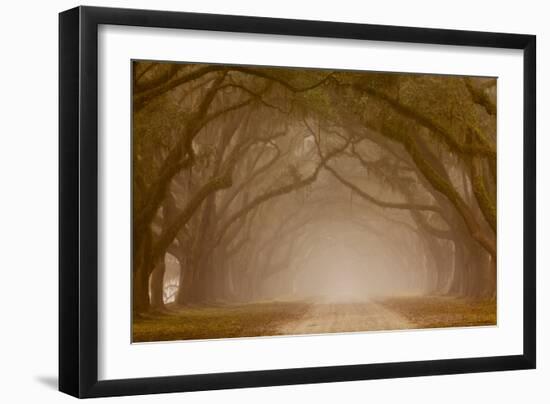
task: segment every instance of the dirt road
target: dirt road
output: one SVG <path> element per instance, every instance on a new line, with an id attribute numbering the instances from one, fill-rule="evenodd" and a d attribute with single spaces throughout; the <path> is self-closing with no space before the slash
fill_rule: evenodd
<path id="1" fill-rule="evenodd" d="M 278 332 L 288 335 L 329 333 L 363 331 L 388 330 L 415 328 L 415 324 L 409 321 L 404 317 L 380 303 L 373 301 L 368 302 L 346 303 L 329 302 L 312 304 L 303 317 L 298 320 L 294 320 L 279 327 Z"/>

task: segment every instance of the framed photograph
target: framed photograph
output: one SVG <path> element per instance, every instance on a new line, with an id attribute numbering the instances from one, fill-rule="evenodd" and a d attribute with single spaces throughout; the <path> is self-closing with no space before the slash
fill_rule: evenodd
<path id="1" fill-rule="evenodd" d="M 79 7 L 59 14 L 60 144 L 60 255 L 59 390 L 79 398 L 525 369 L 536 368 L 535 213 L 535 36 L 527 35 L 156 11 Z"/>

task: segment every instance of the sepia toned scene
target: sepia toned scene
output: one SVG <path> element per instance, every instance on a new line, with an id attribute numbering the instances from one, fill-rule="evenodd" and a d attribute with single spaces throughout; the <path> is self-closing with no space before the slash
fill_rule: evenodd
<path id="1" fill-rule="evenodd" d="M 132 61 L 132 342 L 144 342 L 496 325 L 497 189 L 496 120 L 497 79 L 492 78 L 399 73 L 142 61 Z"/>

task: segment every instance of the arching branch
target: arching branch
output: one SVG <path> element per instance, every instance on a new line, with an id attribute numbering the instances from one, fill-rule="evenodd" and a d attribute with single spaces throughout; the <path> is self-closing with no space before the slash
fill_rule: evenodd
<path id="1" fill-rule="evenodd" d="M 332 168 L 326 164 L 325 169 L 328 171 L 339 181 L 344 185 L 354 191 L 358 195 L 364 199 L 380 207 L 385 208 L 397 209 L 406 210 L 429 211 L 437 213 L 441 213 L 440 208 L 434 205 L 403 203 L 390 202 L 382 201 L 370 195 L 349 181 L 345 179 Z"/>
<path id="2" fill-rule="evenodd" d="M 267 201 L 299 189 L 311 184 L 316 180 L 321 169 L 329 160 L 347 148 L 349 144 L 349 140 L 342 146 L 336 148 L 323 157 L 312 174 L 304 179 L 302 179 L 267 192 L 264 194 L 257 197 L 246 206 L 241 209 L 230 217 L 223 226 L 219 234 L 215 245 L 218 245 L 231 225 L 233 225 L 238 219 L 247 214 L 256 207 Z"/>

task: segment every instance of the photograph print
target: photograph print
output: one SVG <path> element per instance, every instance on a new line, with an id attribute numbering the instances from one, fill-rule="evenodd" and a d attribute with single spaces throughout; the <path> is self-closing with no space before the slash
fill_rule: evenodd
<path id="1" fill-rule="evenodd" d="M 448 75 L 213 64 L 136 60 L 132 61 L 132 342 L 142 342 L 309 335 L 337 333 L 490 326 L 497 324 L 497 78 Z"/>

